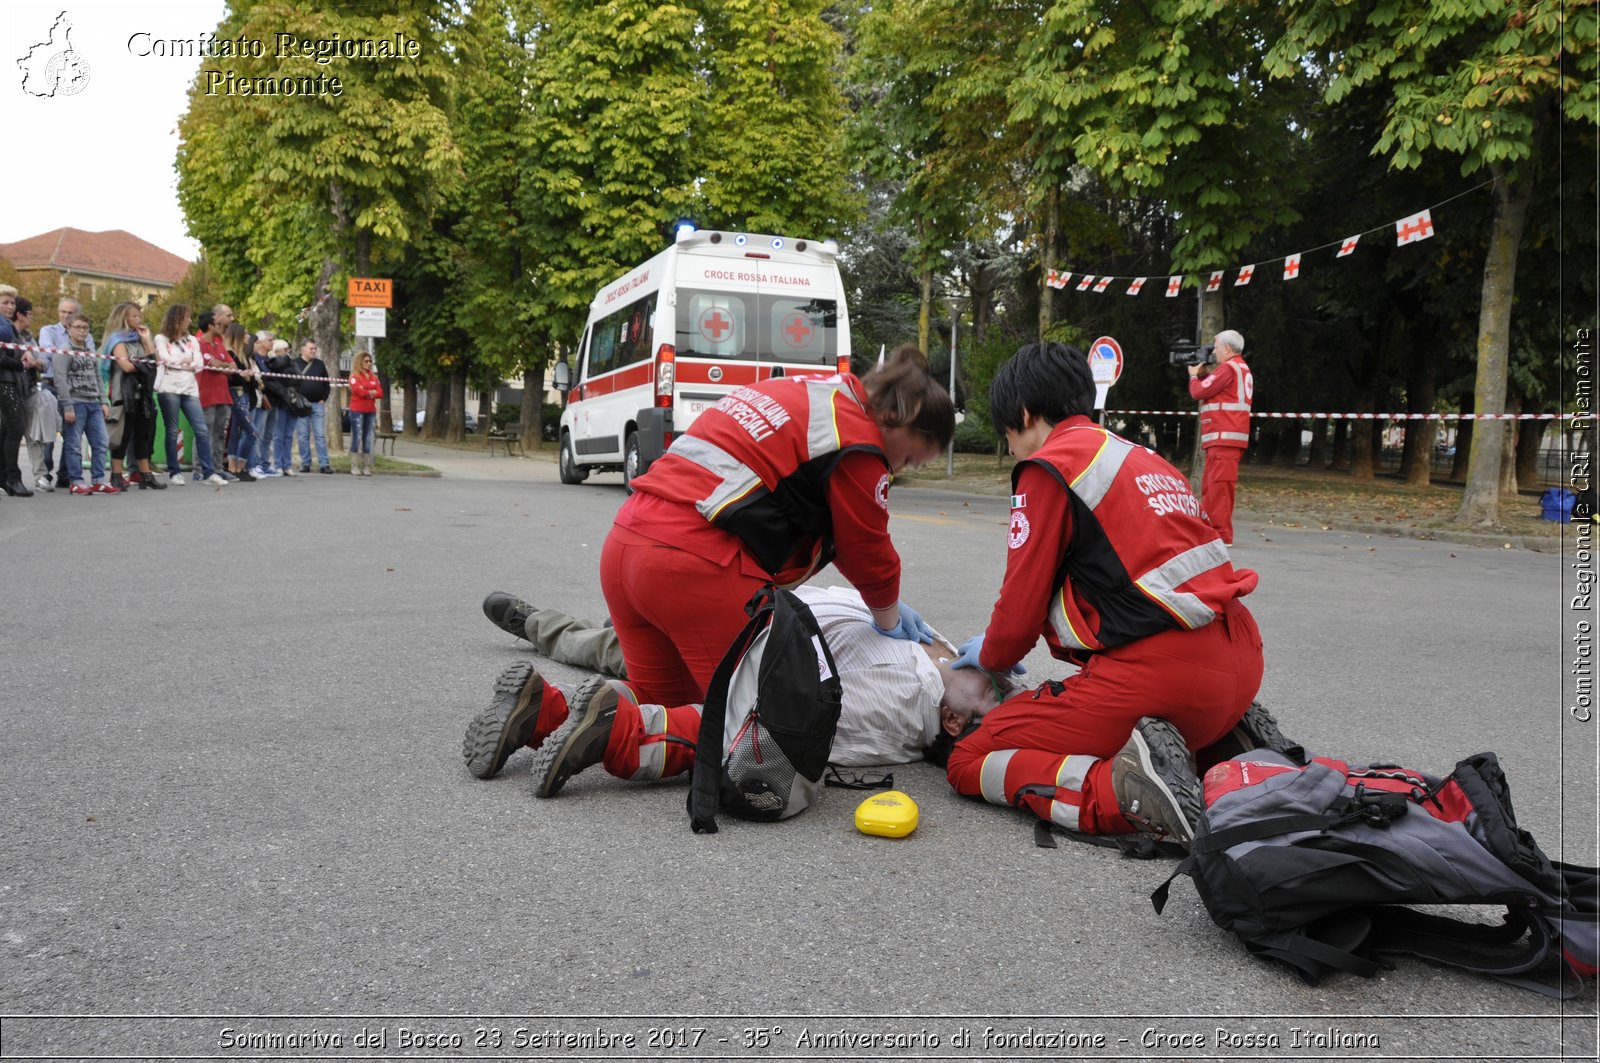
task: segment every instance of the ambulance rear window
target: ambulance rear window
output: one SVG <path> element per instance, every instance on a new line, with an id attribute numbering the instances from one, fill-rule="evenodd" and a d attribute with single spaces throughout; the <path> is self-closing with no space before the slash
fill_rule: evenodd
<path id="1" fill-rule="evenodd" d="M 797 365 L 834 366 L 838 347 L 838 317 L 836 301 L 795 295 L 680 289 L 677 302 L 676 347 L 678 357 L 714 358 L 720 360 L 744 360 Z"/>

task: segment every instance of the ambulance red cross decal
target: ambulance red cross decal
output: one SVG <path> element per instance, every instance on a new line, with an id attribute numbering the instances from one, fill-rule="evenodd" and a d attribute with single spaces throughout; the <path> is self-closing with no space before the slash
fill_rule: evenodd
<path id="1" fill-rule="evenodd" d="M 813 330 L 805 316 L 798 312 L 792 312 L 784 318 L 782 329 L 783 334 L 787 342 L 793 347 L 800 348 L 807 346 L 812 338 Z"/>
<path id="2" fill-rule="evenodd" d="M 730 331 L 734 325 L 722 307 L 712 307 L 704 312 L 700 318 L 699 329 L 702 335 L 713 342 L 721 342 Z"/>

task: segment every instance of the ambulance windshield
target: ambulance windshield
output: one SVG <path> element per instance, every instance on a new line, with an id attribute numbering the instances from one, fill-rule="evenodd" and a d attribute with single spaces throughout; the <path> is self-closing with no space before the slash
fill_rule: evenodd
<path id="1" fill-rule="evenodd" d="M 679 289 L 677 300 L 676 351 L 679 358 L 706 358 L 814 366 L 831 366 L 836 362 L 838 345 L 837 301 L 801 296 Z"/>

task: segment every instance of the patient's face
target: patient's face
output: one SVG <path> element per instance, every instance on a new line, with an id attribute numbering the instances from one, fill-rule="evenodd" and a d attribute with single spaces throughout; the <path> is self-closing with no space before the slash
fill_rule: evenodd
<path id="1" fill-rule="evenodd" d="M 979 718 L 999 704 L 989 674 L 979 669 L 964 668 L 945 671 L 945 699 L 942 720 L 945 730 L 958 735 L 972 719 Z"/>

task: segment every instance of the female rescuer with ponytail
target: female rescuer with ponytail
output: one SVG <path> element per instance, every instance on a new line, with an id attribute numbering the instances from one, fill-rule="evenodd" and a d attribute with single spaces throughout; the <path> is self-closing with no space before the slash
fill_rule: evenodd
<path id="1" fill-rule="evenodd" d="M 570 708 L 547 683 L 538 693 L 540 729 L 567 717 L 557 771 L 537 791 L 548 797 L 570 773 L 604 760 L 608 770 L 623 777 L 668 778 L 690 767 L 699 727 L 698 710 L 716 667 L 748 619 L 742 607 L 761 586 L 801 584 L 832 560 L 861 594 L 881 634 L 931 643 L 926 623 L 899 600 L 900 560 L 888 534 L 887 494 L 894 474 L 936 458 L 954 435 L 953 407 L 948 393 L 921 365 L 898 360 L 867 375 L 771 379 L 737 389 L 703 413 L 634 484 L 602 549 L 600 580 L 624 659 L 628 682 L 587 683 Z"/>

